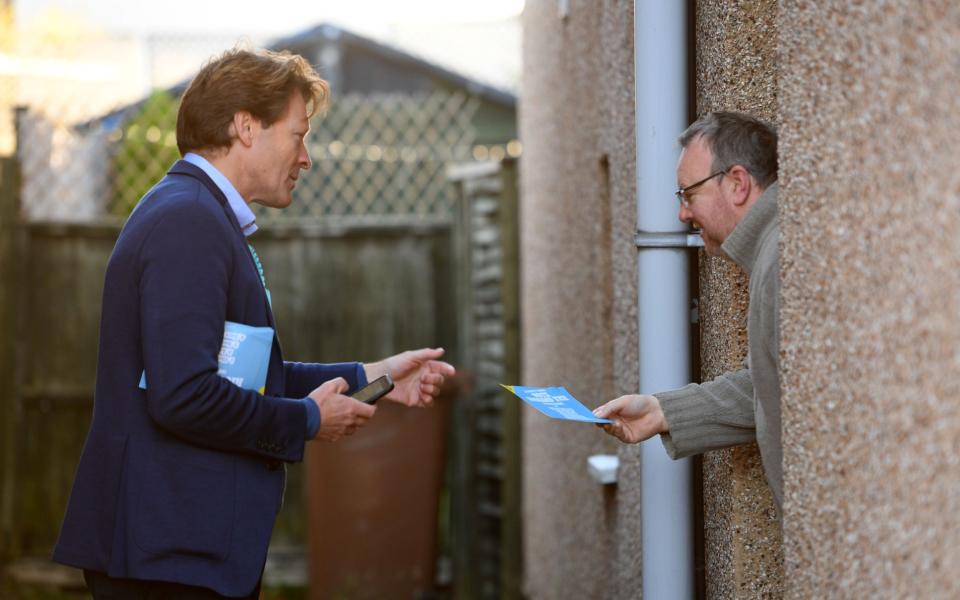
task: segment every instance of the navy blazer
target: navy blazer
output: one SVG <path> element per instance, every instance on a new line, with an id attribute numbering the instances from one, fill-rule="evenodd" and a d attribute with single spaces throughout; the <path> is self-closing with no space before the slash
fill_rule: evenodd
<path id="1" fill-rule="evenodd" d="M 283 362 L 279 340 L 274 337 L 264 395 L 238 387 L 216 374 L 225 321 L 275 328 L 273 316 L 253 258 L 226 197 L 200 168 L 179 160 L 159 183 L 144 196 L 122 230 L 110 258 L 105 278 L 93 417 L 53 558 L 64 564 L 104 572 L 114 577 L 177 582 L 210 588 L 225 596 L 251 593 L 261 574 L 275 518 L 281 505 L 285 473 L 281 463 L 302 460 L 306 435 L 306 409 L 301 399 L 324 381 L 342 375 L 354 389 L 367 383 L 361 363 L 323 365 Z M 141 371 L 146 371 L 148 390 L 138 388 Z"/>

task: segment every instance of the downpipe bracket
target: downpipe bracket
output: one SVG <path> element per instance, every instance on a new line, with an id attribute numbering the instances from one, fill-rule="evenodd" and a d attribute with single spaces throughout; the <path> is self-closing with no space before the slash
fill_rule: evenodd
<path id="1" fill-rule="evenodd" d="M 686 232 L 637 232 L 635 235 L 635 241 L 636 247 L 640 249 L 647 248 L 697 248 L 704 247 L 703 241 L 698 233 Z"/>

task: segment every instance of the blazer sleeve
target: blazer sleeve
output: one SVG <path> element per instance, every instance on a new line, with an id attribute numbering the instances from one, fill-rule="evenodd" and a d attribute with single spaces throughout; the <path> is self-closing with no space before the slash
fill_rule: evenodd
<path id="1" fill-rule="evenodd" d="M 681 458 L 708 451 L 756 441 L 755 423 L 754 390 L 750 370 L 746 368 L 725 374 L 703 384 L 690 384 L 680 389 L 654 394 L 660 401 L 669 432 L 661 435 L 661 440 L 669 456 L 674 459 Z"/>
<path id="2" fill-rule="evenodd" d="M 339 377 L 343 377 L 350 387 L 347 394 L 351 394 L 367 384 L 366 374 L 362 363 L 356 362 L 320 364 L 316 363 L 284 362 L 284 369 L 286 394 L 295 397 L 305 397 L 317 387 L 329 380 Z"/>
<path id="3" fill-rule="evenodd" d="M 237 259 L 230 235 L 236 235 L 225 218 L 196 200 L 179 203 L 166 211 L 144 240 L 138 255 L 141 336 L 148 386 L 146 392 L 147 412 L 156 425 L 195 444 L 220 449 L 255 454 L 286 461 L 302 461 L 306 432 L 306 409 L 301 400 L 260 395 L 256 391 L 242 389 L 217 375 L 217 358 L 222 341 L 233 261 Z"/>

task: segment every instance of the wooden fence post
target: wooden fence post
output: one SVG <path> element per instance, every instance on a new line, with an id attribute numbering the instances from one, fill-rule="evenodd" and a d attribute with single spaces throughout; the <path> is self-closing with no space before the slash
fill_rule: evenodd
<path id="1" fill-rule="evenodd" d="M 19 215 L 19 182 L 18 163 L 14 157 L 0 158 L 0 465 L 2 465 L 0 481 L 0 562 L 6 562 L 15 557 L 18 550 L 18 542 L 15 530 L 14 505 L 16 486 L 16 448 L 19 395 L 17 387 L 17 344 L 16 335 L 19 306 L 18 271 L 24 257 L 20 256 L 22 231 Z"/>
<path id="2" fill-rule="evenodd" d="M 454 410 L 452 447 L 453 465 L 450 486 L 452 522 L 451 527 L 455 599 L 496 598 L 507 600 L 522 598 L 522 476 L 520 403 L 500 389 L 499 383 L 520 384 L 520 342 L 518 225 L 516 165 L 514 160 L 498 162 L 469 163 L 450 168 L 447 174 L 460 188 L 456 210 L 455 229 L 460 345 L 458 356 L 465 371 L 472 372 L 473 387 Z"/>
<path id="3" fill-rule="evenodd" d="M 503 433 L 503 466 L 501 552 L 501 599 L 510 600 L 522 598 L 523 551 L 522 544 L 522 451 L 521 402 L 509 401 L 504 404 L 501 425 Z M 517 162 L 509 158 L 501 164 L 502 189 L 498 214 L 502 255 L 501 297 L 503 305 L 504 343 L 504 381 L 521 384 L 520 260 L 519 251 L 519 219 Z"/>

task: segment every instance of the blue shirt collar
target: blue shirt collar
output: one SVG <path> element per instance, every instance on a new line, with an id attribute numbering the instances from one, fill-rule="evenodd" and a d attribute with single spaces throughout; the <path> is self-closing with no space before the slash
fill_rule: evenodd
<path id="1" fill-rule="evenodd" d="M 255 215 L 233 185 L 221 172 L 202 156 L 189 151 L 182 159 L 202 169 L 224 194 L 239 223 L 244 235 L 249 236 L 259 229 L 255 223 Z"/>

